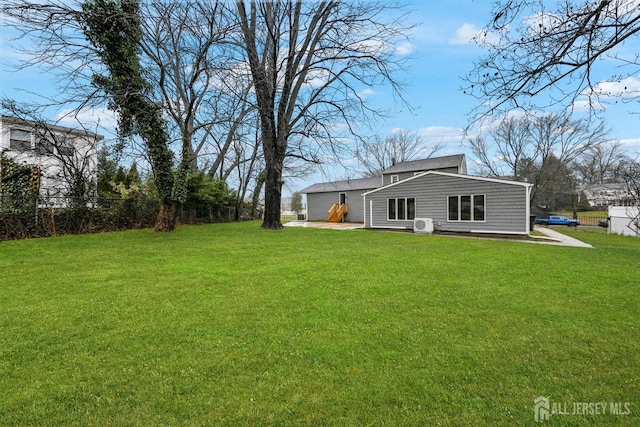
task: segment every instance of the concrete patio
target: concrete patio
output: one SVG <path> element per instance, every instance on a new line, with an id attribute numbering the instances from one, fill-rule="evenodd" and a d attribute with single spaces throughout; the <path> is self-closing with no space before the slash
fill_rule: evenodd
<path id="1" fill-rule="evenodd" d="M 330 229 L 343 230 L 348 230 L 359 229 L 364 228 L 364 224 L 360 223 L 338 222 L 338 223 L 318 221 L 303 221 L 293 220 L 283 225 L 286 227 L 291 227 L 314 228 Z"/>
<path id="2" fill-rule="evenodd" d="M 530 243 L 566 246 L 592 248 L 592 246 L 579 240 L 565 235 L 561 233 L 546 227 L 536 226 L 535 229 L 546 236 L 530 236 L 526 239 L 517 239 L 509 238 L 508 241 L 516 241 Z M 364 229 L 364 223 L 357 223 L 341 222 L 337 223 L 318 221 L 308 221 L 294 220 L 283 225 L 287 227 L 316 228 L 325 229 L 345 230 Z M 494 239 L 490 237 L 485 236 L 477 238 L 481 238 Z M 495 239 L 500 239 L 497 235 Z M 460 237 L 466 237 L 464 234 Z"/>

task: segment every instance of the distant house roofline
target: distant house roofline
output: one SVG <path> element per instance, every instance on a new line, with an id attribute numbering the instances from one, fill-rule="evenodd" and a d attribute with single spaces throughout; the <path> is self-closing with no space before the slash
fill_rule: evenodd
<path id="1" fill-rule="evenodd" d="M 104 139 L 104 136 L 88 130 L 75 128 L 42 122 L 43 125 L 48 127 L 52 132 L 68 133 L 77 136 L 81 136 L 93 138 L 97 141 Z M 0 115 L 0 122 L 5 123 L 8 125 L 21 126 L 28 127 L 31 132 L 39 123 L 38 121 L 23 119 L 14 116 L 4 115 Z"/>
<path id="2" fill-rule="evenodd" d="M 452 155 L 423 159 L 411 160 L 397 163 L 382 171 L 383 175 L 394 173 L 430 170 L 458 167 L 462 167 L 462 173 L 466 173 L 466 158 L 464 154 L 455 154 L 457 155 Z"/>
<path id="3" fill-rule="evenodd" d="M 382 182 L 382 178 L 379 176 L 377 177 L 352 179 L 319 183 L 313 184 L 299 191 L 301 193 L 306 194 L 328 192 L 343 191 L 366 190 L 372 189 L 380 186 Z"/>

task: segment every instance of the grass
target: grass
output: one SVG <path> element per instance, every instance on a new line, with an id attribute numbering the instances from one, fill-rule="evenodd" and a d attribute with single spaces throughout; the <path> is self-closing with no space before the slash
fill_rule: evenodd
<path id="1" fill-rule="evenodd" d="M 175 232 L 163 235 L 148 230 L 6 242 L 0 243 L 0 425 L 450 425 L 533 425 L 534 398 L 547 395 L 552 402 L 629 402 L 632 412 L 628 415 L 552 415 L 550 425 L 637 425 L 639 420 L 640 306 L 638 295 L 640 239 L 571 230 L 561 230 L 595 245 L 591 249 L 395 233 L 290 228 L 282 232 L 265 231 L 255 222 L 177 228 Z"/>
<path id="2" fill-rule="evenodd" d="M 298 216 L 299 215 L 293 214 L 288 215 L 282 214 L 281 215 L 281 221 L 284 225 L 284 223 L 292 221 L 297 220 Z"/>

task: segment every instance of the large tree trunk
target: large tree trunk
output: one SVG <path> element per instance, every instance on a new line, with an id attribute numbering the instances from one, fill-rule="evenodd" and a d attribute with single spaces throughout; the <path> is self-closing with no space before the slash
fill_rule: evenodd
<path id="1" fill-rule="evenodd" d="M 155 231 L 160 232 L 169 232 L 174 230 L 177 220 L 177 204 L 174 202 L 163 202 L 161 204 L 154 229 Z"/>
<path id="2" fill-rule="evenodd" d="M 266 170 L 262 170 L 257 177 L 252 197 L 252 218 L 257 219 L 258 217 L 258 209 L 262 188 L 266 179 Z"/>
<path id="3" fill-rule="evenodd" d="M 263 228 L 275 230 L 280 230 L 284 228 L 282 224 L 280 215 L 281 211 L 281 192 L 283 183 L 282 176 L 282 167 L 277 165 L 268 165 L 265 186 L 265 209 L 262 227 Z"/>

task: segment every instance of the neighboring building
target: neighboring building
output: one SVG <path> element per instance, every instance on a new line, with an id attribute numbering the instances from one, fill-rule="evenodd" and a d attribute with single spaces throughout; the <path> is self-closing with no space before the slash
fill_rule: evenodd
<path id="1" fill-rule="evenodd" d="M 609 233 L 631 236 L 640 236 L 640 211 L 638 207 L 624 206 L 611 206 L 608 208 L 609 222 Z"/>
<path id="2" fill-rule="evenodd" d="M 282 197 L 281 200 L 281 214 L 284 215 L 295 215 L 297 214 L 302 215 L 306 215 L 306 207 L 304 203 L 302 205 L 302 209 L 300 212 L 296 212 L 292 210 L 292 197 Z"/>
<path id="3" fill-rule="evenodd" d="M 610 183 L 591 186 L 583 190 L 584 193 L 592 207 L 613 206 L 632 206 L 635 202 L 633 197 L 629 192 L 625 184 L 623 183 Z"/>
<path id="4" fill-rule="evenodd" d="M 66 197 L 70 190 L 71 183 L 79 177 L 87 182 L 97 182 L 97 144 L 103 137 L 92 132 L 53 125 L 48 125 L 7 116 L 0 116 L 0 155 L 12 160 L 17 163 L 38 167 L 40 172 L 39 182 L 41 199 L 49 206 L 65 206 L 67 202 Z"/>
<path id="5" fill-rule="evenodd" d="M 513 234 L 528 234 L 530 230 L 530 197 L 532 185 L 527 183 L 492 178 L 476 177 L 467 175 L 465 155 L 443 157 L 398 163 L 383 171 L 380 177 L 314 184 L 301 191 L 307 195 L 308 220 L 327 220 L 328 212 L 336 205 L 348 204 L 348 211 L 342 220 L 364 223 L 366 228 L 413 229 L 415 219 L 428 219 L 436 230 L 443 231 Z"/>
<path id="6" fill-rule="evenodd" d="M 286 214 L 284 213 L 291 212 L 291 197 L 281 197 L 281 213 Z"/>

